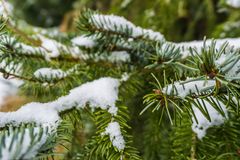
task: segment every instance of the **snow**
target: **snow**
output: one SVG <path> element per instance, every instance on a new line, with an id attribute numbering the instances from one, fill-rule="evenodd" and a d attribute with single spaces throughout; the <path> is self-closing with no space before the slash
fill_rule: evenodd
<path id="1" fill-rule="evenodd" d="M 17 46 L 22 49 L 24 53 L 30 54 L 34 54 L 39 53 L 45 55 L 46 54 L 46 50 L 42 49 L 44 48 L 39 47 L 35 47 L 28 45 L 27 45 L 23 43 L 17 43 Z"/>
<path id="2" fill-rule="evenodd" d="M 207 119 L 197 107 L 193 106 L 193 109 L 194 113 L 196 116 L 197 122 L 193 116 L 192 117 L 193 122 L 192 126 L 192 130 L 196 133 L 198 138 L 201 140 L 206 134 L 207 129 L 214 126 L 218 126 L 224 123 L 224 122 L 228 116 L 227 110 L 225 105 L 221 102 L 216 100 L 216 99 L 212 97 L 217 104 L 218 104 L 218 101 L 220 105 L 218 106 L 221 107 L 224 112 L 225 116 L 224 118 L 218 111 L 217 111 L 212 107 L 210 103 L 205 100 L 203 100 L 206 106 L 206 108 L 208 112 L 211 119 L 211 122 Z M 199 101 L 202 106 L 203 106 L 203 103 L 200 99 Z"/>
<path id="3" fill-rule="evenodd" d="M 124 72 L 121 77 L 120 81 L 123 82 L 127 81 L 129 79 L 130 75 L 126 72 Z"/>
<path id="4" fill-rule="evenodd" d="M 3 59 L 0 63 L 0 68 L 4 69 L 7 73 L 14 74 L 21 74 L 22 70 L 22 65 L 21 63 L 17 63 L 12 61 L 13 62 L 8 62 L 4 60 Z"/>
<path id="5" fill-rule="evenodd" d="M 134 24 L 127 20 L 123 17 L 118 16 L 114 15 L 102 15 L 96 14 L 91 16 L 90 22 L 91 22 L 97 26 L 97 27 L 112 31 L 115 31 L 130 30 L 132 31 L 131 35 L 134 37 L 137 37 L 141 35 L 141 29 L 136 27 Z"/>
<path id="6" fill-rule="evenodd" d="M 5 98 L 9 96 L 12 96 L 17 94 L 18 88 L 23 82 L 20 80 L 15 79 L 7 80 L 0 76 L 0 105 L 1 107 L 4 103 Z"/>
<path id="7" fill-rule="evenodd" d="M 68 49 L 70 50 L 72 56 L 75 58 L 78 58 L 84 60 L 88 60 L 90 57 L 90 55 L 83 52 L 84 51 L 79 48 L 80 47 L 75 46 Z"/>
<path id="8" fill-rule="evenodd" d="M 11 15 L 13 11 L 13 7 L 11 3 L 10 3 L 5 0 L 1 0 L 0 3 L 0 13 L 4 18 L 8 18 L 9 14 L 8 16 L 9 13 Z"/>
<path id="9" fill-rule="evenodd" d="M 135 38 L 138 37 L 142 36 L 151 40 L 163 41 L 165 40 L 163 35 L 161 33 L 153 31 L 149 29 L 144 29 L 138 26 L 136 26 L 132 23 L 124 18 L 124 17 L 112 15 L 105 15 L 93 14 L 90 19 L 90 23 L 92 23 L 98 28 L 103 28 L 103 29 L 115 32 L 123 32 L 127 31 L 131 36 Z"/>
<path id="10" fill-rule="evenodd" d="M 179 97 L 184 98 L 190 94 L 194 94 L 198 95 L 198 92 L 202 92 L 209 88 L 213 88 L 215 85 L 215 80 L 198 80 L 190 81 L 190 79 L 188 79 L 189 82 L 179 81 L 181 82 L 176 82 L 167 86 L 162 89 L 162 92 L 168 95 L 174 95 Z"/>
<path id="11" fill-rule="evenodd" d="M 9 96 L 11 96 L 16 95 L 18 91 L 18 87 L 22 85 L 23 83 L 23 81 L 12 77 L 13 76 L 9 76 L 8 79 L 6 79 L 4 78 L 2 73 L 0 73 L 0 107 L 4 104 L 4 100 Z M 22 70 L 22 66 L 21 63 L 7 62 L 4 60 L 0 62 L 0 68 L 3 68 L 7 73 L 16 74 L 16 75 L 21 74 Z M 1 53 L 0 55 L 1 57 Z"/>
<path id="12" fill-rule="evenodd" d="M 82 85 L 71 90 L 70 91 L 69 95 L 61 97 L 54 102 L 57 105 L 54 105 L 58 111 L 62 111 L 74 106 L 82 108 L 83 107 L 87 104 L 93 109 L 100 107 L 100 108 L 105 110 L 108 109 L 114 115 L 118 114 L 117 113 L 117 108 L 115 105 L 116 101 L 118 98 L 118 94 L 119 80 L 113 78 L 105 77 L 97 80 L 91 81 L 93 82 L 88 82 Z"/>
<path id="13" fill-rule="evenodd" d="M 234 7 L 235 8 L 240 8 L 240 0 L 226 0 L 226 3 L 230 6 Z"/>
<path id="14" fill-rule="evenodd" d="M 70 47 L 72 46 L 67 46 L 53 39 L 48 38 L 42 35 L 38 34 L 37 36 L 42 42 L 41 46 L 44 50 L 45 48 L 45 56 L 46 60 L 51 60 L 51 58 L 56 58 L 60 56 L 62 51 L 64 54 L 68 54 L 70 53 L 73 57 L 77 58 L 78 57 L 82 57 L 83 55 L 82 51 L 77 47 L 76 46 Z"/>
<path id="15" fill-rule="evenodd" d="M 124 51 L 114 51 L 112 52 L 111 52 L 109 57 L 108 58 L 109 61 L 114 63 L 115 62 L 130 62 L 130 56 L 128 52 Z"/>
<path id="16" fill-rule="evenodd" d="M 164 40 L 164 36 L 159 32 L 154 32 L 153 30 L 149 29 L 143 29 L 143 34 L 146 38 L 147 37 L 152 40 L 163 41 Z"/>
<path id="17" fill-rule="evenodd" d="M 71 90 L 69 94 L 61 97 L 54 101 L 46 103 L 41 103 L 35 102 L 29 103 L 23 106 L 18 110 L 14 112 L 0 112 L 0 127 L 3 127 L 9 124 L 16 126 L 20 125 L 22 123 L 35 123 L 42 126 L 49 126 L 55 128 L 57 127 L 60 120 L 59 112 L 75 107 L 79 108 L 83 108 L 87 105 L 93 109 L 100 107 L 101 109 L 108 110 L 112 115 L 116 115 L 118 110 L 115 104 L 118 98 L 118 94 L 119 80 L 113 78 L 105 77 L 84 84 Z"/>
<path id="18" fill-rule="evenodd" d="M 105 52 L 101 53 L 97 56 L 94 55 L 93 57 L 87 56 L 89 57 L 85 56 L 86 60 L 87 59 L 95 58 L 93 60 L 96 62 L 103 61 L 107 61 L 113 63 L 126 63 L 131 61 L 131 59 L 129 53 L 125 51 L 114 51 L 109 53 Z"/>
<path id="19" fill-rule="evenodd" d="M 217 67 L 221 67 L 219 66 L 223 65 L 227 58 L 227 55 L 226 54 L 222 54 L 218 59 L 216 59 L 215 63 Z"/>
<path id="20" fill-rule="evenodd" d="M 123 137 L 121 133 L 120 126 L 118 122 L 112 122 L 110 123 L 109 123 L 105 130 L 106 131 L 102 134 L 105 135 L 109 135 L 110 139 L 112 142 L 113 146 L 117 148 L 119 150 L 123 150 L 125 147 L 125 142 Z"/>
<path id="21" fill-rule="evenodd" d="M 228 68 L 230 65 L 231 67 L 228 71 L 227 69 L 227 72 L 225 74 L 225 78 L 228 80 L 232 80 L 233 77 L 233 79 L 237 77 L 239 78 L 240 76 L 240 60 L 238 60 L 232 67 L 230 63 L 228 66 L 227 64 L 226 68 Z"/>
<path id="22" fill-rule="evenodd" d="M 173 43 L 174 44 L 181 49 L 182 58 L 187 58 L 185 57 L 191 56 L 189 49 L 191 48 L 195 49 L 198 53 L 202 53 L 201 52 L 202 47 L 203 49 L 204 41 L 188 41 L 190 42 Z M 222 45 L 226 42 L 230 43 L 229 44 L 228 49 L 239 49 L 240 47 L 240 38 L 227 38 L 223 39 L 216 39 L 216 49 L 219 50 Z M 205 41 L 206 47 L 207 47 L 211 46 L 212 40 L 213 39 L 208 39 Z"/>
<path id="23" fill-rule="evenodd" d="M 45 79 L 50 80 L 57 79 L 61 79 L 67 76 L 67 73 L 61 70 L 61 69 L 45 68 L 41 68 L 39 69 L 34 72 L 34 76 L 38 79 Z"/>
<path id="24" fill-rule="evenodd" d="M 46 60 L 51 60 L 51 58 L 55 58 L 59 57 L 61 52 L 68 54 L 70 53 L 73 57 L 77 58 L 78 57 L 82 57 L 83 55 L 82 51 L 77 47 L 75 46 L 67 46 L 53 39 L 51 39 L 39 34 L 36 35 L 36 38 L 39 38 L 42 42 L 40 47 L 31 46 L 18 41 L 16 37 L 10 36 L 6 34 L 2 34 L 4 35 L 0 35 L 0 40 L 1 44 L 14 44 L 13 48 L 17 51 L 19 51 L 18 54 L 24 53 L 25 54 L 34 55 L 38 54 L 44 56 Z M 0 53 L 1 55 L 1 51 Z"/>
<path id="25" fill-rule="evenodd" d="M 2 45 L 9 44 L 14 44 L 12 43 L 16 41 L 16 38 L 12 36 L 10 36 L 7 34 L 1 34 L 0 37 L 0 41 Z"/>
<path id="26" fill-rule="evenodd" d="M 238 53 L 232 52 L 233 53 L 223 54 L 215 61 L 215 63 L 218 68 L 222 73 L 223 74 L 224 74 L 226 79 L 229 80 L 231 80 L 233 78 L 240 77 L 240 61 L 239 59 L 240 57 Z"/>
<path id="27" fill-rule="evenodd" d="M 117 115 L 118 108 L 114 106 L 110 106 L 112 107 L 109 107 L 108 112 L 113 115 Z"/>
<path id="28" fill-rule="evenodd" d="M 6 145 L 0 145 L 0 156 L 1 160 L 20 159 L 32 159 L 38 152 L 38 151 L 41 147 L 47 140 L 48 135 L 49 136 L 47 132 L 47 127 L 43 128 L 43 132 L 40 135 L 41 131 L 40 127 L 34 127 L 33 129 L 33 133 L 31 133 L 31 130 L 27 128 L 24 128 L 24 132 L 19 132 L 17 133 L 12 130 L 9 130 L 9 134 L 5 134 L 6 137 L 3 138 L 4 142 L 1 142 L 5 144 Z M 14 141 L 11 140 L 14 138 Z M 12 147 L 11 148 L 11 149 L 8 148 Z"/>
<path id="29" fill-rule="evenodd" d="M 62 51 L 65 54 L 69 54 L 73 57 L 76 58 L 80 58 L 84 59 L 88 58 L 88 55 L 84 54 L 83 55 L 83 51 L 79 49 L 76 45 L 74 46 L 67 46 L 53 39 L 48 38 L 43 36 L 44 35 L 38 35 L 42 42 L 41 46 L 45 49 L 45 56 L 46 60 L 51 60 L 51 58 L 56 58 L 60 56 Z M 90 46 L 90 39 L 88 39 L 89 41 L 84 43 L 86 44 L 84 45 L 89 45 L 88 47 Z M 83 40 L 81 41 L 82 45 L 83 45 Z M 85 38 L 86 41 L 87 38 Z M 80 45 L 80 42 L 79 43 Z"/>
<path id="30" fill-rule="evenodd" d="M 85 35 L 81 35 L 83 36 L 79 36 L 72 39 L 71 41 L 74 45 L 78 46 L 82 46 L 87 48 L 91 48 L 95 46 L 96 44 L 94 40 L 92 38 Z"/>
<path id="31" fill-rule="evenodd" d="M 51 129 L 49 133 L 55 132 L 61 120 L 59 112 L 76 107 L 77 108 L 83 108 L 86 106 L 88 106 L 94 110 L 96 108 L 100 108 L 109 112 L 113 116 L 117 115 L 118 109 L 115 104 L 118 99 L 118 88 L 120 84 L 118 79 L 111 78 L 107 77 L 104 77 L 84 84 L 71 90 L 69 94 L 61 97 L 54 101 L 46 103 L 42 103 L 34 102 L 26 104 L 16 111 L 12 112 L 0 112 L 0 128 L 4 127 L 9 124 L 15 126 L 19 126 L 23 123 L 34 123 L 38 126 L 47 127 Z M 119 123 L 110 123 L 106 130 L 106 134 L 109 134 L 112 144 L 120 150 L 124 149 L 125 143 L 121 134 Z M 28 139 L 24 140 L 24 144 L 28 145 L 29 143 Z M 39 147 L 37 147 L 31 152 L 35 153 Z M 25 148 L 23 146 L 21 152 L 25 152 Z M 39 144 L 43 144 L 45 142 L 40 141 Z M 8 152 L 4 155 L 8 158 Z M 29 156 L 34 156 L 34 154 L 30 154 Z M 11 143 L 7 142 L 8 146 Z"/>
<path id="32" fill-rule="evenodd" d="M 15 79 L 17 78 L 8 77 L 8 79 L 3 78 L 3 74 L 1 72 L 0 74 L 0 107 L 4 104 L 4 100 L 9 96 L 11 96 L 16 95 L 18 91 L 18 87 L 22 85 L 23 83 L 23 81 L 21 80 Z M 17 64 L 13 62 L 7 63 L 6 61 L 2 61 L 1 63 L 0 61 L 0 68 L 4 68 L 6 72 L 13 74 L 17 74 L 17 75 L 21 73 L 22 71 L 22 65 L 18 63 Z"/>
<path id="33" fill-rule="evenodd" d="M 45 49 L 48 49 L 46 50 L 50 52 L 49 53 L 48 57 L 50 58 L 54 58 L 59 56 L 60 55 L 60 51 L 59 51 L 60 49 L 65 50 L 67 50 L 66 46 L 52 39 L 47 38 L 42 35 L 38 35 L 38 36 L 42 42 L 41 46 Z"/>
<path id="34" fill-rule="evenodd" d="M 78 46 L 77 43 L 72 46 L 67 46 L 60 43 L 53 39 L 47 38 L 39 34 L 36 36 L 40 38 L 42 42 L 41 47 L 36 47 L 25 44 L 20 42 L 14 37 L 7 35 L 1 35 L 0 38 L 1 43 L 6 44 L 4 43 L 8 44 L 10 42 L 15 42 L 17 41 L 13 47 L 18 51 L 20 51 L 19 54 L 24 53 L 24 54 L 35 55 L 40 55 L 44 57 L 47 61 L 51 61 L 51 58 L 56 58 L 60 56 L 60 52 L 64 52 L 64 54 L 70 54 L 73 58 L 77 58 L 83 60 L 88 60 L 92 58 L 90 54 L 83 53 L 85 52 L 78 47 L 80 46 L 91 47 L 96 44 L 95 43 L 92 39 L 93 38 L 89 37 L 81 36 L 81 38 L 77 37 L 75 41 L 79 41 Z M 104 61 L 108 61 L 113 63 L 124 62 L 129 62 L 130 60 L 130 56 L 128 52 L 124 51 L 114 51 L 109 54 L 110 55 L 104 54 L 99 55 L 101 56 L 93 57 L 95 61 L 104 60 Z M 81 41 L 77 40 L 81 39 Z"/>
<path id="35" fill-rule="evenodd" d="M 134 42 L 133 38 L 128 38 L 127 40 L 121 39 L 120 39 L 116 42 L 116 46 L 121 47 L 119 48 L 133 49 L 137 47 L 133 45 L 135 45 Z"/>
<path id="36" fill-rule="evenodd" d="M 45 104 L 36 102 L 32 102 L 25 105 L 16 111 L 12 112 L 0 112 L 0 128 L 3 127 L 4 127 L 8 124 L 12 124 L 14 126 L 18 126 L 23 123 L 35 123 L 40 126 L 44 126 L 53 127 L 53 129 L 57 127 L 60 120 L 60 118 L 57 111 L 53 108 Z"/>
<path id="37" fill-rule="evenodd" d="M 8 35 L 9 34 L 4 34 L 0 35 L 0 41 L 2 45 L 9 44 L 15 44 L 12 46 L 16 51 L 20 51 L 16 53 L 20 54 L 22 53 L 27 54 L 36 54 L 36 52 L 37 52 L 44 55 L 46 54 L 46 50 L 40 47 L 36 47 L 28 45 L 18 41 L 16 37 Z"/>

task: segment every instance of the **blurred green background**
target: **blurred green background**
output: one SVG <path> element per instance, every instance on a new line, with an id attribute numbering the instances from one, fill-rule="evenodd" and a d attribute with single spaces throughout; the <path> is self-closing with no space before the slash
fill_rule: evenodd
<path id="1" fill-rule="evenodd" d="M 33 25 L 45 27 L 50 27 L 62 25 L 64 23 L 69 23 L 67 29 L 65 27 L 64 31 L 69 30 L 69 25 L 73 24 L 71 16 L 76 15 L 72 13 L 79 13 L 81 9 L 86 8 L 94 9 L 106 14 L 114 14 L 123 16 L 137 25 L 156 30 L 162 32 L 165 36 L 167 40 L 174 41 L 183 41 L 203 39 L 204 36 L 217 38 L 230 37 L 238 37 L 240 33 L 239 9 L 236 9 L 226 5 L 225 0 L 50 0 L 46 1 L 40 0 L 11 0 L 14 6 L 14 14 L 19 18 L 23 18 L 29 23 Z"/>

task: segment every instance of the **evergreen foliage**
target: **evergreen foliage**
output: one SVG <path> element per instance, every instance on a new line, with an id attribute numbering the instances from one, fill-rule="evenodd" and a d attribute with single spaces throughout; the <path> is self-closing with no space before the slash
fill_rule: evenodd
<path id="1" fill-rule="evenodd" d="M 240 127 L 239 116 L 240 94 L 240 61 L 239 38 L 231 39 L 217 39 L 177 43 L 170 41 L 159 32 L 137 26 L 123 17 L 112 15 L 105 15 L 89 9 L 83 9 L 78 17 L 77 22 L 77 32 L 66 34 L 50 29 L 42 29 L 26 24 L 22 27 L 17 25 L 21 21 L 10 15 L 2 17 L 0 21 L 0 71 L 3 77 L 7 79 L 16 78 L 25 81 L 20 87 L 20 94 L 34 97 L 38 102 L 27 103 L 16 111 L 10 112 L 0 112 L 0 159 L 49 159 L 124 160 L 189 159 L 193 160 L 198 159 L 239 159 L 240 153 L 239 149 Z M 196 15 L 201 12 L 205 5 L 215 3 L 205 0 Z M 187 40 L 192 35 L 191 30 L 185 35 Z M 125 0 L 125 7 L 134 2 Z M 198 19 L 188 26 L 195 26 Z M 209 26 L 209 31 L 213 30 L 214 26 Z M 211 12 L 211 5 L 207 10 Z M 207 24 L 214 23 L 209 20 Z M 215 19 L 213 14 L 210 18 Z"/>

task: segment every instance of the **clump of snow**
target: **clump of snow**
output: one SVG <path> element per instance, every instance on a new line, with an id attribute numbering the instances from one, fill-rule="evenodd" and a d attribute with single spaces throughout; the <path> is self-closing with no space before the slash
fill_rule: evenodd
<path id="1" fill-rule="evenodd" d="M 7 125 L 7 124 L 11 124 L 15 126 L 18 126 L 23 123 L 35 123 L 40 126 L 47 126 L 55 128 L 57 127 L 58 123 L 60 120 L 60 118 L 57 111 L 53 108 L 48 106 L 43 103 L 31 102 L 33 103 L 29 103 L 21 107 L 21 108 L 14 112 L 0 112 L 0 127 L 3 127 Z"/>
<path id="2" fill-rule="evenodd" d="M 118 109 L 116 106 L 111 106 L 110 108 L 109 106 L 108 112 L 113 115 L 117 115 Z"/>
<path id="3" fill-rule="evenodd" d="M 39 69 L 34 72 L 34 76 L 39 79 L 45 79 L 50 80 L 57 79 L 61 79 L 67 76 L 67 73 L 63 71 L 60 69 L 45 68 L 41 68 Z"/>
<path id="4" fill-rule="evenodd" d="M 75 46 L 70 48 L 71 55 L 75 58 L 81 58 L 81 60 L 83 55 L 84 55 L 82 50 L 80 49 L 78 48 L 80 47 Z M 88 58 L 88 56 L 85 57 Z M 83 57 L 83 59 L 84 59 L 84 58 Z"/>
<path id="5" fill-rule="evenodd" d="M 151 40 L 163 41 L 165 40 L 163 35 L 161 33 L 153 31 L 149 29 L 144 29 L 140 27 L 134 25 L 134 24 L 127 20 L 123 17 L 112 15 L 105 15 L 93 14 L 90 19 L 90 23 L 93 23 L 96 27 L 101 28 L 115 32 L 123 32 L 128 31 L 129 34 L 133 37 L 138 37 L 142 36 Z"/>
<path id="6" fill-rule="evenodd" d="M 120 81 L 123 82 L 127 81 L 129 79 L 130 75 L 126 72 L 124 72 L 121 77 Z"/>
<path id="7" fill-rule="evenodd" d="M 182 98 L 184 98 L 190 94 L 197 94 L 202 92 L 209 88 L 213 88 L 215 85 L 215 80 L 192 80 L 194 81 L 184 82 L 185 81 L 176 82 L 167 86 L 162 89 L 162 92 L 168 95 L 173 95 L 178 96 Z"/>
<path id="8" fill-rule="evenodd" d="M 21 48 L 19 49 L 22 49 L 24 53 L 31 54 L 37 54 L 35 53 L 45 55 L 46 54 L 46 50 L 42 49 L 44 48 L 39 47 L 35 47 L 28 45 L 27 45 L 23 43 L 19 43 L 15 44 L 18 45 L 16 46 L 20 48 L 18 48 L 17 49 Z"/>
<path id="9" fill-rule="evenodd" d="M 85 35 L 81 35 L 83 36 L 79 36 L 72 39 L 71 41 L 74 45 L 79 46 L 85 47 L 87 48 L 91 48 L 95 46 L 96 44 L 94 40 L 92 38 Z"/>
<path id="10" fill-rule="evenodd" d="M 30 159 L 34 158 L 43 144 L 46 143 L 48 136 L 49 136 L 47 132 L 47 127 L 43 127 L 42 130 L 43 130 L 41 135 L 41 131 L 40 127 L 34 127 L 32 132 L 29 128 L 25 128 L 24 131 L 20 132 L 15 132 L 12 130 L 9 131 L 9 134 L 5 134 L 5 136 L 3 139 L 2 144 L 6 144 L 4 145 L 0 145 L 0 159 L 4 160 L 17 159 Z M 2 134 L 4 134 L 3 131 Z"/>
<path id="11" fill-rule="evenodd" d="M 221 102 L 216 100 L 217 99 L 213 98 L 216 104 L 220 104 L 219 105 L 224 112 L 225 116 L 224 118 L 219 112 L 214 109 L 208 101 L 204 100 L 203 100 L 205 104 L 207 110 L 211 119 L 211 122 L 207 119 L 197 107 L 193 106 L 193 109 L 194 113 L 196 116 L 197 122 L 193 116 L 192 117 L 193 122 L 192 126 L 192 130 L 196 133 L 198 138 L 201 139 L 206 135 L 206 133 L 207 129 L 213 126 L 218 126 L 224 123 L 225 119 L 226 119 L 225 117 L 228 117 L 226 106 Z M 200 99 L 199 101 L 202 106 L 203 106 L 203 103 Z"/>
<path id="12" fill-rule="evenodd" d="M 109 61 L 114 62 L 129 62 L 130 60 L 130 56 L 128 52 L 124 51 L 114 51 L 112 52 L 111 53 L 109 57 L 108 56 Z"/>
<path id="13" fill-rule="evenodd" d="M 123 17 L 118 16 L 114 15 L 103 15 L 95 14 L 91 16 L 90 22 L 94 23 L 97 27 L 102 28 L 108 30 L 115 31 L 119 32 L 118 31 L 128 30 L 132 31 L 131 35 L 134 37 L 137 37 L 141 35 L 141 29 L 136 27 L 134 24 L 127 20 Z M 104 24 L 102 23 L 105 22 Z"/>
<path id="14" fill-rule="evenodd" d="M 64 45 L 52 39 L 47 38 L 42 35 L 38 35 L 38 36 L 42 42 L 41 46 L 45 49 L 47 49 L 48 52 L 49 50 L 48 57 L 45 58 L 54 58 L 59 56 L 60 55 L 60 51 L 61 49 L 63 50 L 67 50 L 67 47 Z"/>
<path id="15" fill-rule="evenodd" d="M 76 106 L 81 108 L 85 106 L 88 103 L 90 107 L 94 109 L 98 107 L 105 110 L 108 109 L 115 115 L 117 114 L 117 108 L 115 105 L 116 101 L 118 98 L 118 94 L 119 80 L 112 78 L 105 77 L 94 81 L 86 83 L 78 87 L 71 90 L 69 94 L 69 95 L 61 97 L 54 102 L 52 102 L 57 104 L 55 105 L 54 105 L 58 111 L 62 111 L 70 107 Z"/>
<path id="16" fill-rule="evenodd" d="M 230 6 L 234 7 L 235 8 L 240 8 L 240 0 L 226 0 L 226 3 Z"/>
<path id="17" fill-rule="evenodd" d="M 110 139 L 112 142 L 113 146 L 117 148 L 119 150 L 123 150 L 125 147 L 125 142 L 121 132 L 119 123 L 117 122 L 113 122 L 109 123 L 105 130 L 106 131 L 102 134 L 105 135 L 109 135 Z"/>
<path id="18" fill-rule="evenodd" d="M 90 59 L 90 54 L 84 53 L 84 51 L 79 48 L 80 47 L 74 46 L 69 48 L 69 52 L 71 53 L 72 57 L 77 58 L 82 60 L 86 60 Z"/>
<path id="19" fill-rule="evenodd" d="M 164 36 L 159 32 L 154 32 L 153 30 L 149 29 L 143 29 L 143 34 L 144 36 L 147 35 L 145 36 L 152 40 L 155 40 L 160 41 L 164 40 Z"/>

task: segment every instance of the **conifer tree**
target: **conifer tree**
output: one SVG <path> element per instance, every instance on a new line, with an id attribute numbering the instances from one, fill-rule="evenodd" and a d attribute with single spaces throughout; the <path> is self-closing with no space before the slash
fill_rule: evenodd
<path id="1" fill-rule="evenodd" d="M 159 32 L 144 28 L 136 25 L 121 16 L 103 14 L 89 9 L 82 10 L 76 21 L 77 31 L 73 33 L 62 33 L 54 29 L 45 29 L 32 26 L 12 16 L 5 4 L 0 22 L 0 72 L 5 79 L 18 79 L 22 81 L 19 94 L 32 97 L 33 101 L 22 106 L 17 110 L 10 112 L 0 112 L 0 159 L 60 159 L 101 160 L 124 160 L 189 159 L 222 159 L 240 159 L 240 123 L 239 119 L 240 93 L 240 38 L 212 39 L 177 43 L 169 41 Z M 228 5 L 238 7 L 234 1 L 228 1 Z"/>

